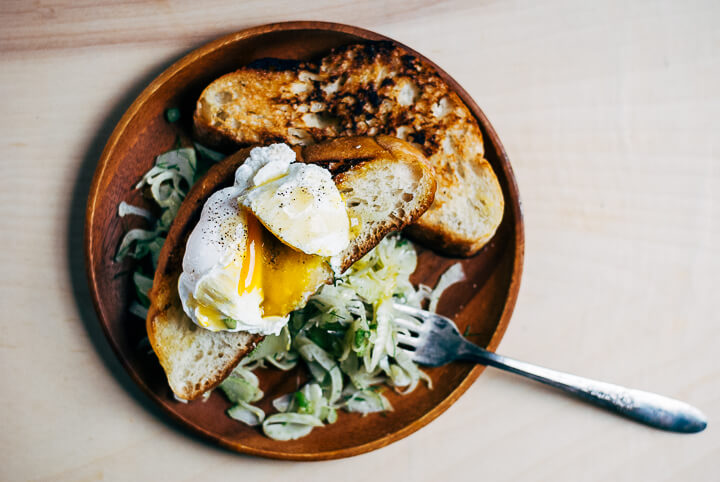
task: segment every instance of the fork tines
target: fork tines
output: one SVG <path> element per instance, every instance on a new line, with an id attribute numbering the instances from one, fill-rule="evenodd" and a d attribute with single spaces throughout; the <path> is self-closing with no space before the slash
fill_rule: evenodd
<path id="1" fill-rule="evenodd" d="M 417 317 L 416 309 L 404 305 L 395 303 L 394 308 L 399 312 L 408 316 L 408 318 L 398 317 L 394 318 L 394 324 L 408 333 L 398 332 L 396 336 L 399 348 L 409 352 L 415 351 L 420 344 L 420 338 L 427 327 L 424 324 L 422 319 Z"/>
<path id="2" fill-rule="evenodd" d="M 398 342 L 398 347 L 407 351 L 414 351 L 419 344 L 419 337 L 414 337 L 400 333 L 395 336 Z"/>

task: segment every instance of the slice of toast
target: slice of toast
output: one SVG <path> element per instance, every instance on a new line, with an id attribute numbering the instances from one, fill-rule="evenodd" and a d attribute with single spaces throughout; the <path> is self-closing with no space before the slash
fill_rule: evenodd
<path id="1" fill-rule="evenodd" d="M 304 145 L 344 136 L 387 134 L 411 142 L 423 152 L 436 171 L 438 187 L 434 204 L 408 231 L 413 237 L 449 254 L 467 256 L 476 253 L 493 235 L 502 219 L 504 208 L 503 193 L 494 172 L 484 156 L 483 140 L 478 122 L 467 107 L 430 65 L 388 42 L 373 42 L 342 47 L 333 51 L 318 62 L 297 62 L 266 59 L 219 78 L 205 89 L 198 100 L 194 116 L 194 133 L 203 142 L 219 147 L 280 141 L 295 145 Z"/>
<path id="2" fill-rule="evenodd" d="M 215 166 L 190 190 L 171 227 L 160 255 L 150 295 L 151 304 L 146 322 L 149 340 L 167 376 L 171 390 L 181 399 L 192 400 L 218 385 L 256 345 L 263 337 L 243 332 L 213 332 L 196 326 L 183 311 L 177 289 L 187 239 L 198 220 L 205 201 L 216 190 L 232 184 L 236 168 L 248 157 L 249 149 L 242 149 Z M 330 170 L 334 180 L 345 201 L 349 217 L 359 219 L 360 225 L 351 232 L 351 245 L 340 256 L 340 266 L 343 271 L 370 250 L 389 232 L 400 230 L 417 219 L 432 203 L 436 188 L 433 170 L 419 151 L 405 142 L 386 136 L 346 138 L 295 150 L 299 161 L 316 163 Z M 333 271 L 323 263 L 308 283 L 313 285 L 312 291 L 333 280 Z M 300 308 L 313 292 L 294 308 Z M 284 249 L 290 249 L 276 241 Z"/>

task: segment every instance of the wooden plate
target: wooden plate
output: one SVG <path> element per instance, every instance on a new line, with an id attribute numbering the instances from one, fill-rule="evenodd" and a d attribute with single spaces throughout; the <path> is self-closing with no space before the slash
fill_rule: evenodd
<path id="1" fill-rule="evenodd" d="M 266 57 L 309 59 L 321 56 L 334 47 L 363 41 L 392 40 L 376 33 L 345 25 L 320 22 L 292 22 L 260 26 L 226 36 L 197 49 L 174 64 L 151 83 L 133 103 L 117 125 L 103 152 L 93 180 L 88 201 L 85 237 L 87 273 L 95 307 L 104 330 L 115 352 L 131 376 L 145 392 L 179 423 L 224 446 L 240 452 L 281 459 L 314 460 L 347 457 L 379 448 L 408 435 L 428 423 L 449 407 L 482 372 L 483 367 L 460 363 L 428 370 L 434 384 L 432 391 L 423 386 L 406 396 L 387 395 L 396 410 L 385 415 L 340 414 L 338 423 L 314 430 L 309 436 L 296 441 L 280 442 L 265 438 L 260 431 L 232 420 L 223 413 L 229 404 L 220 394 L 214 393 L 207 402 L 179 403 L 174 400 L 159 363 L 146 349 L 138 346 L 145 335 L 144 321 L 130 314 L 127 308 L 134 294 L 131 281 L 132 261 L 114 263 L 113 258 L 122 236 L 129 228 L 142 225 L 142 220 L 117 217 L 117 205 L 122 200 L 142 204 L 144 200 L 134 186 L 152 164 L 155 156 L 172 148 L 179 133 L 189 134 L 191 115 L 200 92 L 212 80 L 256 59 Z M 493 240 L 476 256 L 462 261 L 469 280 L 451 287 L 441 301 L 439 311 L 455 319 L 461 330 L 467 330 L 471 340 L 492 350 L 497 347 L 509 322 L 520 284 L 524 243 L 523 226 L 517 187 L 507 156 L 492 126 L 470 96 L 445 72 L 436 67 L 438 72 L 468 106 L 480 123 L 485 139 L 486 156 L 494 168 L 504 192 L 506 203 L 503 221 Z M 440 274 L 456 261 L 419 248 L 419 264 L 412 280 L 434 286 Z M 269 371 L 261 374 L 261 388 L 267 393 L 260 407 L 269 410 L 271 399 L 297 389 L 298 376 Z M 180 108 L 183 121 L 170 125 L 163 118 L 164 110 L 175 105 Z M 395 42 L 424 60 L 429 61 L 411 49 Z"/>

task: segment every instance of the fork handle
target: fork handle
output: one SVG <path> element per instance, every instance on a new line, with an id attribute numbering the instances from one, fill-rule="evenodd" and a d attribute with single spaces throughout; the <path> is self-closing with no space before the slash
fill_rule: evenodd
<path id="1" fill-rule="evenodd" d="M 520 375 L 521 375 L 572 394 L 583 400 L 600 407 L 607 409 L 634 420 L 664 430 L 683 433 L 695 433 L 703 430 L 708 423 L 704 414 L 694 407 L 683 402 L 656 394 L 624 387 L 553 370 L 502 356 L 486 350 L 466 341 L 459 349 L 457 358 L 491 366 Z"/>

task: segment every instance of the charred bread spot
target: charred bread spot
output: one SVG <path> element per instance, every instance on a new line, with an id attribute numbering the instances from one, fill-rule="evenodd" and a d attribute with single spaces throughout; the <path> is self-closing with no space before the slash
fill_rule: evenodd
<path id="1" fill-rule="evenodd" d="M 339 160 L 325 160 L 312 162 L 330 171 L 334 178 L 360 164 L 366 162 L 371 161 L 374 157 L 354 157 L 356 158 L 351 158 Z"/>
<path id="2" fill-rule="evenodd" d="M 425 133 L 423 130 L 419 131 L 408 134 L 408 136 L 412 141 L 413 142 L 424 146 L 426 142 L 426 138 Z"/>

